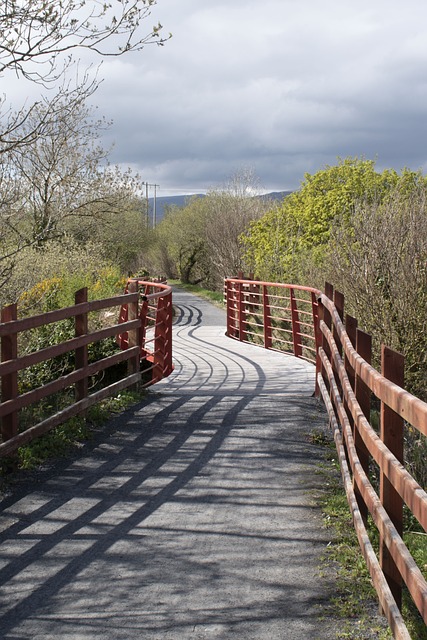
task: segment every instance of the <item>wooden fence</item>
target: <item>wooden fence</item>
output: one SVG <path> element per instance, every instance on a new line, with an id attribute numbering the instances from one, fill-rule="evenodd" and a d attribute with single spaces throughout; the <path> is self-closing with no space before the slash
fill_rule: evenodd
<path id="1" fill-rule="evenodd" d="M 142 382 L 143 386 L 148 386 L 172 372 L 172 308 L 171 289 L 165 284 L 130 279 L 126 294 L 106 299 L 87 301 L 87 290 L 83 289 L 76 293 L 74 306 L 29 317 L 18 319 L 17 304 L 2 308 L 0 328 L 1 354 L 0 370 L 1 392 L 0 414 L 2 442 L 0 446 L 0 457 L 9 456 L 20 447 L 73 417 L 86 411 L 90 406 L 132 385 Z M 20 372 L 72 353 L 75 369 L 26 392 L 20 390 Z M 25 348 L 27 332 L 43 327 L 54 327 L 57 323 L 74 318 L 75 337 L 44 348 L 27 353 Z M 22 410 L 68 389 L 75 389 L 69 404 L 47 417 L 23 430 L 19 420 Z M 89 393 L 89 381 L 96 375 L 125 362 L 126 372 L 117 380 L 98 390 Z M 89 346 L 114 337 L 118 343 L 117 352 L 89 363 Z M 94 313 L 103 315 L 103 322 L 96 322 L 96 329 L 91 329 Z M 119 320 L 108 323 L 105 318 L 112 316 Z"/>
<path id="2" fill-rule="evenodd" d="M 258 344 L 268 349 L 279 349 L 316 363 L 316 393 L 322 397 L 327 409 L 338 453 L 343 480 L 357 536 L 383 611 L 387 617 L 395 639 L 408 640 L 410 636 L 401 614 L 402 588 L 404 583 L 423 619 L 427 624 L 427 582 L 403 540 L 403 510 L 404 504 L 427 532 L 427 494 L 406 469 L 403 458 L 404 435 L 408 428 L 427 436 L 427 404 L 403 389 L 403 355 L 382 346 L 381 373 L 371 366 L 372 338 L 357 327 L 357 320 L 349 315 L 344 316 L 344 296 L 327 283 L 324 294 L 315 289 L 240 279 L 226 279 L 225 287 L 227 306 L 227 334 L 232 338 Z M 379 552 L 375 552 L 367 531 L 368 513 L 379 532 Z M 377 431 L 371 424 L 371 409 L 375 402 L 380 403 L 380 426 Z M 379 477 L 379 486 L 374 487 L 371 481 L 373 469 Z"/>

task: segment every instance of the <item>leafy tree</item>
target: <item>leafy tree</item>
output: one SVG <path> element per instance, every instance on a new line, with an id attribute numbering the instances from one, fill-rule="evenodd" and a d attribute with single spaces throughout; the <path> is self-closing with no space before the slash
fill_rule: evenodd
<path id="1" fill-rule="evenodd" d="M 165 216 L 156 229 L 155 242 L 150 253 L 151 267 L 169 277 L 178 277 L 185 283 L 198 283 L 204 281 L 207 275 L 205 225 L 207 209 L 204 198 L 195 197 L 190 199 L 185 207 L 172 207 L 167 211 Z"/>
<path id="2" fill-rule="evenodd" d="M 242 170 L 231 177 L 227 184 L 219 189 L 212 189 L 202 198 L 193 198 L 182 208 L 172 208 L 158 227 L 157 239 L 152 258 L 169 277 L 178 276 L 185 282 L 200 282 L 212 289 L 222 289 L 224 276 L 236 275 L 243 265 L 240 236 L 252 220 L 257 219 L 271 206 L 270 202 L 257 196 L 256 178 L 251 170 Z"/>
<path id="3" fill-rule="evenodd" d="M 101 246 L 101 256 L 113 262 L 120 267 L 123 273 L 135 273 L 147 266 L 146 254 L 153 241 L 154 232 L 147 225 L 145 200 L 136 195 L 122 191 L 123 199 L 117 201 L 117 207 L 112 208 L 110 212 L 95 220 L 91 234 Z"/>
<path id="4" fill-rule="evenodd" d="M 322 263 L 325 248 L 329 240 L 330 232 L 335 220 L 339 219 L 350 220 L 353 214 L 356 202 L 362 200 L 368 203 L 377 201 L 397 183 L 399 176 L 395 171 L 389 170 L 379 173 L 375 170 L 375 163 L 369 160 L 354 158 L 341 159 L 336 166 L 329 166 L 313 175 L 306 174 L 300 189 L 287 197 L 279 208 L 274 208 L 259 220 L 251 224 L 249 231 L 243 238 L 246 260 L 249 266 L 259 277 L 293 281 L 302 280 L 306 274 L 306 264 L 313 264 L 317 270 Z"/>

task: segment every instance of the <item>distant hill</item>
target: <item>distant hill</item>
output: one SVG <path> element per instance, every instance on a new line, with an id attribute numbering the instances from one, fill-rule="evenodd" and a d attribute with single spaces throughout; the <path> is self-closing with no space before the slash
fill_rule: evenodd
<path id="1" fill-rule="evenodd" d="M 194 194 L 190 195 L 162 196 L 156 198 L 156 223 L 160 222 L 164 216 L 165 208 L 173 206 L 181 207 L 185 206 L 189 199 L 196 197 L 204 197 L 205 194 Z M 279 192 L 272 192 L 256 197 L 265 198 L 269 198 L 273 200 L 282 200 L 293 191 L 281 191 Z M 149 217 L 151 222 L 153 219 L 153 214 L 154 198 L 149 198 Z"/>

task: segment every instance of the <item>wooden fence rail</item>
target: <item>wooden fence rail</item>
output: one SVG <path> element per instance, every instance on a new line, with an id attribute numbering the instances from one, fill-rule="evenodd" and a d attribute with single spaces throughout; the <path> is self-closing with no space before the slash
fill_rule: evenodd
<path id="1" fill-rule="evenodd" d="M 313 288 L 240 279 L 225 280 L 227 308 L 227 334 L 232 338 L 254 343 L 269 349 L 284 350 L 316 364 L 316 393 L 323 398 L 334 435 L 344 484 L 357 536 L 383 611 L 397 640 L 409 640 L 410 636 L 401 614 L 402 588 L 404 582 L 423 619 L 427 624 L 427 582 L 403 540 L 403 509 L 404 503 L 427 532 L 427 494 L 404 466 L 403 445 L 405 430 L 411 428 L 427 436 L 427 404 L 403 389 L 403 356 L 386 347 L 382 346 L 381 373 L 371 366 L 372 338 L 357 327 L 357 320 L 349 315 L 344 316 L 344 296 L 327 283 L 324 294 Z M 365 527 L 369 513 L 379 533 L 379 553 L 375 552 Z M 378 433 L 371 424 L 371 407 L 375 398 L 380 404 L 380 427 Z M 379 488 L 371 483 L 373 466 L 378 470 Z"/>
<path id="2" fill-rule="evenodd" d="M 0 457 L 11 455 L 20 447 L 73 417 L 86 411 L 92 405 L 128 387 L 141 382 L 142 370 L 144 374 L 143 386 L 148 386 L 172 372 L 172 312 L 171 289 L 165 284 L 137 280 L 130 280 L 125 294 L 107 299 L 88 301 L 86 288 L 77 292 L 73 306 L 30 317 L 19 319 L 17 305 L 10 305 L 2 310 L 0 328 L 1 357 L 0 368 L 1 395 L 0 412 L 2 441 L 0 445 Z M 26 392 L 20 392 L 19 374 L 32 367 L 72 353 L 74 357 L 74 370 Z M 50 326 L 67 319 L 74 319 L 75 337 L 29 353 L 20 353 L 25 342 L 26 332 L 42 327 Z M 67 406 L 22 430 L 20 426 L 20 411 L 71 387 L 74 387 L 74 397 Z M 89 394 L 89 381 L 93 376 L 122 363 L 127 363 L 127 372 L 114 382 Z M 117 352 L 89 363 L 88 346 L 109 338 L 116 338 L 120 348 Z M 113 309 L 119 318 L 117 323 L 90 330 L 90 315 Z"/>

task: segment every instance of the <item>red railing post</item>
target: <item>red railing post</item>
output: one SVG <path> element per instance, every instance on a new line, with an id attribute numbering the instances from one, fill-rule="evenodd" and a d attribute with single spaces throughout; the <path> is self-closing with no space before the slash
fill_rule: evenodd
<path id="1" fill-rule="evenodd" d="M 311 291 L 312 313 L 316 355 L 315 374 L 315 397 L 318 398 L 320 394 L 320 390 L 318 380 L 318 375 L 322 370 L 321 360 L 319 350 L 322 343 L 322 335 L 320 329 L 320 320 L 323 319 L 323 306 L 321 300 L 317 300 L 316 294 Z"/>
<path id="2" fill-rule="evenodd" d="M 271 315 L 268 295 L 267 290 L 267 284 L 262 285 L 263 313 L 264 340 L 264 348 L 269 349 L 272 347 L 272 334 Z"/>
<path id="3" fill-rule="evenodd" d="M 293 352 L 296 357 L 300 357 L 302 354 L 301 329 L 300 328 L 299 316 L 294 290 L 293 288 L 290 288 L 291 317 L 292 323 Z"/>
<path id="4" fill-rule="evenodd" d="M 371 398 L 372 394 L 370 389 L 356 373 L 354 383 L 354 388 L 356 399 L 367 421 L 371 423 Z M 356 328 L 356 341 L 355 348 L 358 354 L 369 364 L 371 364 L 372 356 L 372 336 Z M 368 477 L 369 475 L 369 452 L 356 426 L 355 425 L 353 433 L 356 452 L 362 468 Z M 361 515 L 365 523 L 367 523 L 368 509 L 355 483 L 354 482 L 356 497 Z"/>
<path id="5" fill-rule="evenodd" d="M 239 335 L 239 341 L 246 341 L 246 312 L 243 286 L 242 282 L 238 282 L 238 317 L 239 327 L 238 331 Z"/>
<path id="6" fill-rule="evenodd" d="M 140 343 L 140 358 L 145 359 L 147 355 L 147 352 L 145 348 L 146 333 L 147 325 L 148 304 L 148 300 L 145 293 L 142 298 L 139 314 L 141 320 L 140 339 L 139 337 Z"/>
<path id="7" fill-rule="evenodd" d="M 173 370 L 172 347 L 172 297 L 171 293 L 164 297 L 165 321 L 165 356 L 163 376 L 165 377 L 169 375 Z"/>
<path id="8" fill-rule="evenodd" d="M 2 401 L 12 400 L 18 398 L 18 372 L 16 371 L 1 376 L 1 397 Z M 18 349 L 17 332 L 7 334 L 1 337 L 1 362 L 13 360 L 18 357 Z M 1 432 L 3 443 L 18 434 L 18 411 L 14 411 L 4 416 L 1 421 Z M 1 323 L 11 322 L 17 319 L 17 304 L 12 304 L 2 309 L 1 314 Z"/>
<path id="9" fill-rule="evenodd" d="M 157 302 L 156 318 L 156 322 L 154 340 L 154 354 L 153 382 L 159 381 L 164 377 L 165 363 L 166 326 L 167 315 L 165 305 L 165 301 L 163 297 L 160 297 Z"/>
<path id="10" fill-rule="evenodd" d="M 164 378 L 170 374 L 172 370 L 172 305 L 171 296 L 169 295 L 158 299 L 156 319 L 156 327 L 154 343 L 154 363 L 159 366 L 153 368 L 153 377 L 156 376 L 156 379 Z M 160 372 L 160 378 L 157 377 Z M 156 353 L 158 357 L 156 361 Z"/>
<path id="11" fill-rule="evenodd" d="M 385 402 L 381 402 L 381 439 L 388 448 L 392 452 L 399 462 L 403 463 L 403 418 L 392 410 Z M 380 499 L 400 536 L 403 531 L 403 500 L 381 468 L 380 471 Z M 388 549 L 382 536 L 380 534 L 380 564 L 399 609 L 401 609 L 402 601 L 402 577 Z M 381 356 L 381 367 L 383 376 L 403 388 L 404 383 L 404 356 L 382 345 Z"/>
<path id="12" fill-rule="evenodd" d="M 227 326 L 226 335 L 230 337 L 234 337 L 235 332 L 235 328 L 232 322 L 232 306 L 233 308 L 233 319 L 234 317 L 234 304 L 232 298 L 232 284 L 230 280 L 226 278 L 225 283 L 226 292 L 225 290 L 226 298 L 226 318 Z"/>
<path id="13" fill-rule="evenodd" d="M 158 297 L 155 314 L 154 343 L 152 358 L 153 360 L 152 379 L 152 383 L 159 381 L 163 378 L 168 376 L 173 370 L 172 345 L 172 296 L 170 292 L 169 294 Z M 145 315 L 148 311 L 147 301 L 144 301 Z M 144 323 L 143 334 L 145 340 L 145 318 Z M 146 355 L 145 349 L 143 349 L 144 355 Z"/>
<path id="14" fill-rule="evenodd" d="M 75 316 L 75 337 L 86 335 L 88 332 L 88 315 L 87 312 Z M 75 349 L 75 369 L 85 369 L 88 364 L 88 349 L 87 345 Z M 88 379 L 86 374 L 84 378 L 76 382 L 75 387 L 75 398 L 77 402 L 87 397 L 88 393 Z M 83 303 L 88 301 L 87 288 L 85 287 L 76 292 L 75 297 L 75 304 Z"/>
<path id="15" fill-rule="evenodd" d="M 342 322 L 344 319 L 344 296 L 340 291 L 335 290 L 334 292 L 333 299 L 335 307 Z M 339 351 L 340 355 L 342 355 L 342 346 L 339 337 L 338 331 L 334 325 L 333 335 Z"/>
<path id="16" fill-rule="evenodd" d="M 136 373 L 140 370 L 140 354 L 138 350 L 135 356 L 128 360 L 128 374 L 129 376 Z M 128 331 L 128 349 L 136 346 L 140 346 L 140 330 L 137 328 Z M 139 315 L 138 310 L 138 298 L 133 302 L 129 302 L 127 306 L 128 310 L 127 317 L 128 321 L 137 320 Z M 128 293 L 138 293 L 138 280 L 131 280 L 128 285 Z"/>

